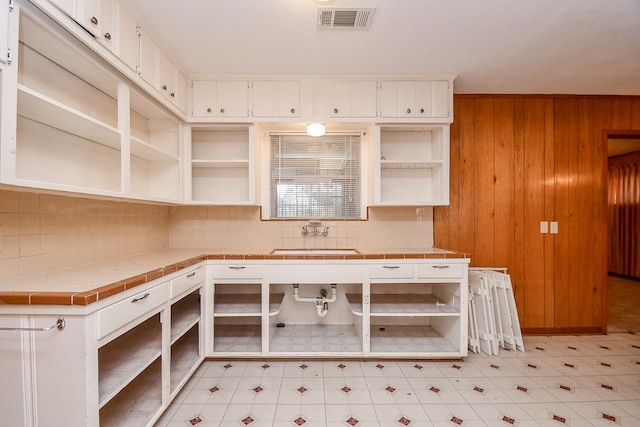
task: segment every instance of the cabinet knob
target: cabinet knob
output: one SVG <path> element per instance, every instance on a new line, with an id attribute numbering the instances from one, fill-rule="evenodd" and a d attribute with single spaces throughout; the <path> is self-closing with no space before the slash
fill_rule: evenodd
<path id="1" fill-rule="evenodd" d="M 294 114 L 295 113 L 295 109 L 293 108 L 290 110 L 291 114 Z"/>
<path id="2" fill-rule="evenodd" d="M 206 109 L 207 113 L 211 113 L 212 111 L 212 109 L 210 108 L 208 108 Z"/>
<path id="3" fill-rule="evenodd" d="M 175 93 L 173 92 L 171 92 L 170 95 L 172 98 L 175 98 Z"/>
<path id="4" fill-rule="evenodd" d="M 110 41 L 112 37 L 110 33 L 109 34 L 108 32 L 104 34 L 104 37 L 105 39 Z"/>
<path id="5" fill-rule="evenodd" d="M 162 86 L 163 91 L 164 90 L 167 90 L 167 85 L 166 84 Z"/>
<path id="6" fill-rule="evenodd" d="M 409 109 L 411 108 L 407 109 L 407 114 L 410 114 L 411 113 L 411 109 Z"/>
<path id="7" fill-rule="evenodd" d="M 225 111 L 224 107 L 223 109 L 222 107 L 220 110 L 220 113 L 224 113 Z"/>
<path id="8" fill-rule="evenodd" d="M 425 111 L 422 107 L 420 110 L 421 115 L 422 113 L 423 115 Z"/>
<path id="9" fill-rule="evenodd" d="M 90 22 L 94 25 L 98 25 L 98 19 L 95 17 L 91 17 Z"/>

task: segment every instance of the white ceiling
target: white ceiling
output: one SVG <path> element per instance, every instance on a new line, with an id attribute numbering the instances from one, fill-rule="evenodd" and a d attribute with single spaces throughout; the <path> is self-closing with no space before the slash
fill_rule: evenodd
<path id="1" fill-rule="evenodd" d="M 456 93 L 581 94 L 640 95 L 640 0 L 335 0 L 330 7 L 376 7 L 372 25 L 369 31 L 342 30 L 324 31 L 316 29 L 316 13 L 320 1 L 314 0 L 191 0 L 180 2 L 173 0 L 128 0 L 131 10 L 185 74 L 246 75 L 417 75 L 454 74 L 458 76 L 454 86 Z"/>

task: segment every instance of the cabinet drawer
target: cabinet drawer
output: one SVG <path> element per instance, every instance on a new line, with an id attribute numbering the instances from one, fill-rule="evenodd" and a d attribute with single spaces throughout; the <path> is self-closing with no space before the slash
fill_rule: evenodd
<path id="1" fill-rule="evenodd" d="M 234 264 L 232 265 L 215 265 L 213 268 L 213 277 L 217 279 L 258 279 L 263 277 L 263 265 Z"/>
<path id="2" fill-rule="evenodd" d="M 404 264 L 384 263 L 386 264 L 374 265 L 369 265 L 369 277 L 372 278 L 384 279 L 387 278 L 413 278 L 414 273 L 413 264 Z"/>
<path id="3" fill-rule="evenodd" d="M 196 285 L 204 281 L 205 279 L 205 270 L 203 267 L 199 267 L 199 268 L 195 270 L 176 278 L 171 281 L 171 298 L 178 296 L 187 291 L 191 289 Z"/>
<path id="4" fill-rule="evenodd" d="M 167 282 L 142 292 L 112 305 L 101 310 L 97 313 L 98 333 L 98 338 L 101 338 L 123 326 L 143 316 L 147 313 L 168 301 L 169 295 L 169 283 Z"/>
<path id="5" fill-rule="evenodd" d="M 418 272 L 418 278 L 461 278 L 463 274 L 463 266 L 460 264 L 434 263 L 424 264 L 419 265 Z"/>

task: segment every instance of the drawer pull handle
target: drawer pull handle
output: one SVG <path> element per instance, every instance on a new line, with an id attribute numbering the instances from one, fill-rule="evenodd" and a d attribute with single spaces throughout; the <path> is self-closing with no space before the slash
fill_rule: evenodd
<path id="1" fill-rule="evenodd" d="M 193 277 L 196 273 L 195 271 L 191 273 L 186 276 L 188 278 L 189 278 Z"/>
<path id="2" fill-rule="evenodd" d="M 134 303 L 145 299 L 151 294 L 147 293 L 146 293 L 142 296 L 137 298 L 135 298 L 130 302 Z"/>
<path id="3" fill-rule="evenodd" d="M 246 268 L 246 266 L 230 266 L 227 268 L 231 269 L 236 270 L 241 270 Z"/>
<path id="4" fill-rule="evenodd" d="M 401 267 L 399 266 L 395 266 L 383 265 L 382 267 L 386 269 L 397 269 Z"/>
<path id="5" fill-rule="evenodd" d="M 451 267 L 448 265 L 432 265 L 432 268 L 441 269 L 446 269 Z"/>

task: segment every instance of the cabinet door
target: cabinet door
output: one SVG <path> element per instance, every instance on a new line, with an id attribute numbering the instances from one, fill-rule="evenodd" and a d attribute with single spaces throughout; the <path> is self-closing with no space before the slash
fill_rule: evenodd
<path id="1" fill-rule="evenodd" d="M 139 27 L 139 67 L 138 72 L 143 79 L 154 87 L 157 87 L 158 75 L 158 46 L 142 28 Z"/>
<path id="2" fill-rule="evenodd" d="M 376 101 L 377 81 L 333 81 L 329 83 L 329 105 L 330 107 L 329 116 L 337 118 L 342 117 L 375 117 L 377 108 Z"/>
<path id="3" fill-rule="evenodd" d="M 101 36 L 102 32 L 101 26 L 102 24 L 102 0 L 80 0 L 77 6 L 77 14 L 76 18 L 80 25 L 88 31 L 95 37 Z"/>
<path id="4" fill-rule="evenodd" d="M 385 81 L 381 83 L 380 106 L 381 117 L 412 118 L 445 118 L 449 117 L 449 82 L 445 80 L 439 81 Z"/>
<path id="5" fill-rule="evenodd" d="M 7 63 L 8 59 L 8 37 L 9 17 L 9 13 L 10 9 L 8 1 L 3 1 L 0 7 L 0 63 Z"/>
<path id="6" fill-rule="evenodd" d="M 248 82 L 245 80 L 231 80 L 227 81 L 203 80 L 201 81 L 193 81 L 192 90 L 192 114 L 196 117 L 248 117 Z"/>
<path id="7" fill-rule="evenodd" d="M 269 117 L 292 118 L 299 117 L 300 94 L 299 81 L 253 81 L 253 88 L 252 96 L 253 106 L 253 117 Z"/>
<path id="8" fill-rule="evenodd" d="M 158 77 L 157 82 L 157 88 L 159 92 L 173 104 L 178 107 L 181 111 L 186 112 L 186 79 L 184 76 L 171 61 L 162 50 L 157 49 L 158 59 L 158 68 L 157 73 Z"/>
<path id="9" fill-rule="evenodd" d="M 216 101 L 217 81 L 213 80 L 192 81 L 192 115 L 196 117 L 214 117 L 215 113 Z"/>
<path id="10" fill-rule="evenodd" d="M 216 94 L 217 101 L 216 108 L 214 112 L 217 117 L 248 117 L 248 81 L 218 81 Z"/>
<path id="11" fill-rule="evenodd" d="M 102 0 L 101 13 L 100 33 L 96 35 L 97 41 L 110 51 L 115 52 L 115 43 L 116 21 L 115 14 L 116 0 Z"/>
<path id="12" fill-rule="evenodd" d="M 57 7 L 63 12 L 70 17 L 75 18 L 76 0 L 48 0 Z"/>
<path id="13" fill-rule="evenodd" d="M 116 2 L 116 56 L 132 70 L 137 71 L 139 59 L 139 37 L 137 25 L 135 18 L 125 8 L 121 6 L 120 2 Z"/>

